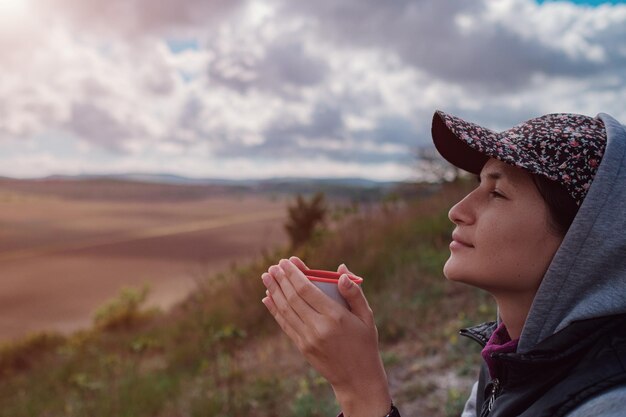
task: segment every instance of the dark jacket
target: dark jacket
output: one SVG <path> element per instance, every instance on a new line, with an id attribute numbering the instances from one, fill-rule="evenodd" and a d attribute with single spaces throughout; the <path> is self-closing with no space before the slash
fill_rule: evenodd
<path id="1" fill-rule="evenodd" d="M 543 416 L 558 417 L 566 415 L 590 398 L 617 386 L 626 384 L 626 314 L 578 321 L 544 340 L 533 349 L 523 354 L 517 353 L 494 354 L 496 374 L 492 380 L 485 366 L 481 373 L 477 395 L 477 406 L 476 415 L 494 417 L 511 416 L 538 417 Z M 484 346 L 495 328 L 495 322 L 460 331 L 462 335 L 468 336 Z"/>

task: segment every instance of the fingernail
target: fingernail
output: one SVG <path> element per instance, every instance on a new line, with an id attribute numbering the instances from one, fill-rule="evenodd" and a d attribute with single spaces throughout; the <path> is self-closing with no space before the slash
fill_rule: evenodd
<path id="1" fill-rule="evenodd" d="M 271 282 L 271 277 L 269 275 L 265 274 L 263 274 L 262 277 L 263 284 L 268 288 Z"/>
<path id="2" fill-rule="evenodd" d="M 345 264 L 346 263 L 343 263 L 339 266 L 342 267 L 347 268 Z"/>
<path id="3" fill-rule="evenodd" d="M 340 277 L 341 283 L 341 285 L 346 289 L 351 287 L 352 286 L 352 282 L 345 273 Z"/>

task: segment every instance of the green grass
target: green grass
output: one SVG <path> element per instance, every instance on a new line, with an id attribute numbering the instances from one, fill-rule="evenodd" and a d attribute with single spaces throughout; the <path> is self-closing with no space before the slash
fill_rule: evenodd
<path id="1" fill-rule="evenodd" d="M 96 312 L 93 328 L 68 337 L 44 333 L 3 346 L 0 350 L 0 416 L 81 416 L 243 416 L 260 417 L 282 415 L 297 417 L 334 415 L 338 411 L 331 389 L 302 359 L 295 349 L 290 347 L 260 300 L 265 290 L 259 277 L 270 265 L 291 254 L 279 249 L 267 252 L 248 265 L 235 265 L 228 271 L 199 281 L 198 288 L 183 302 L 167 313 L 144 308 L 147 289 L 127 289 Z M 494 316 L 492 304 L 484 294 L 464 286 L 452 285 L 443 278 L 441 269 L 449 253 L 447 246 L 453 226 L 447 218 L 448 208 L 468 190 L 469 184 L 447 184 L 439 193 L 425 199 L 409 203 L 406 208 L 389 208 L 369 214 L 354 211 L 341 217 L 341 227 L 323 232 L 296 253 L 311 267 L 335 270 L 341 262 L 365 279 L 363 288 L 374 311 L 387 367 L 401 366 L 402 358 L 387 349 L 405 341 L 415 344 L 418 353 L 425 355 L 445 353 L 444 367 L 458 369 L 459 376 L 471 374 L 476 364 L 476 349 L 458 340 L 456 333 L 459 327 Z M 458 408 L 464 393 L 446 392 L 450 404 L 434 411 L 433 415 L 450 415 Z M 427 382 L 413 386 L 414 395 L 427 395 L 437 388 Z"/>

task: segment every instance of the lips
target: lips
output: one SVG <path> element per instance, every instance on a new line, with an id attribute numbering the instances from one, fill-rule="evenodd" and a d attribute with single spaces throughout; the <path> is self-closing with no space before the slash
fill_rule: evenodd
<path id="1" fill-rule="evenodd" d="M 457 242 L 465 246 L 470 247 L 475 247 L 467 240 L 466 240 L 460 236 L 460 234 L 455 231 L 452 234 L 452 239 Z"/>

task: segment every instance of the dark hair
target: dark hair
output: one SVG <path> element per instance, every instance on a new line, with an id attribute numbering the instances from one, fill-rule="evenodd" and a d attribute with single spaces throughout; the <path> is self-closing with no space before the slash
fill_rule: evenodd
<path id="1" fill-rule="evenodd" d="M 531 174 L 534 183 L 539 192 L 549 209 L 549 224 L 553 231 L 560 236 L 564 236 L 567 232 L 579 208 L 574 199 L 563 186 L 556 182 L 549 179 L 543 175 Z"/>

